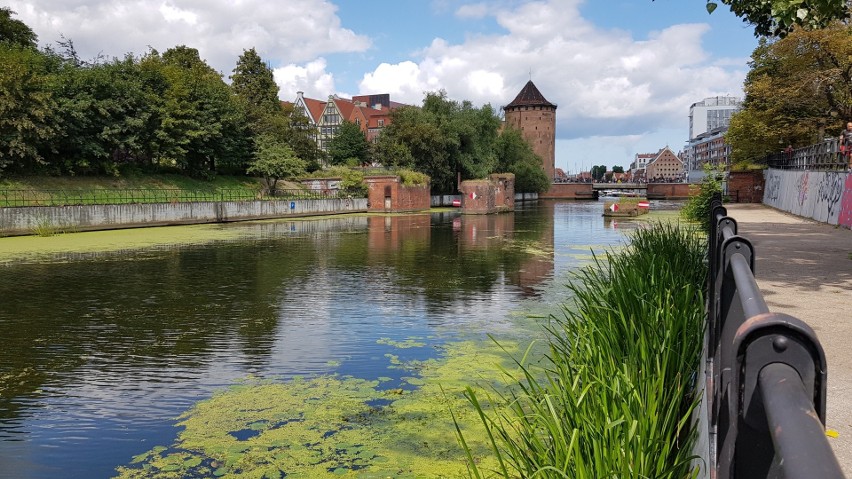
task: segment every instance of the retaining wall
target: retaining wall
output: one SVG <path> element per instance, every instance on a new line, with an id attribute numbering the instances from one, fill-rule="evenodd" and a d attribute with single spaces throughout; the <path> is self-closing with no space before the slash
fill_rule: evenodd
<path id="1" fill-rule="evenodd" d="M 32 234 L 38 226 L 47 226 L 54 229 L 80 231 L 155 226 L 226 222 L 279 218 L 291 216 L 306 216 L 367 211 L 367 198 L 350 199 L 330 199 L 263 201 L 203 202 L 104 205 L 81 205 L 77 206 L 0 208 L 0 235 L 6 236 Z"/>
<path id="2" fill-rule="evenodd" d="M 770 169 L 764 171 L 765 181 L 763 203 L 789 213 L 827 223 L 852 228 L 852 174 L 843 172 L 794 171 Z"/>

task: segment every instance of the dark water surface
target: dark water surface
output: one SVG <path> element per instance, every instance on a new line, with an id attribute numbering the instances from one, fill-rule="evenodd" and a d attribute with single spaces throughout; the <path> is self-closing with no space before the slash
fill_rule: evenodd
<path id="1" fill-rule="evenodd" d="M 564 301 L 566 275 L 591 253 L 622 242 L 624 229 L 634 228 L 633 223 L 604 220 L 601 203 L 545 203 L 522 207 L 513 214 L 463 217 L 454 212 L 404 216 L 366 216 L 224 225 L 239 232 L 239 240 L 116 252 L 52 256 L 0 266 L 0 478 L 99 478 L 113 476 L 115 467 L 158 444 L 169 444 L 177 433 L 175 418 L 193 404 L 247 376 L 279 378 L 338 372 L 368 379 L 391 375 L 385 355 L 392 353 L 407 359 L 437 355 L 435 348 L 397 349 L 386 343 L 416 337 L 432 346 L 462 336 L 513 327 L 509 312 Z"/>

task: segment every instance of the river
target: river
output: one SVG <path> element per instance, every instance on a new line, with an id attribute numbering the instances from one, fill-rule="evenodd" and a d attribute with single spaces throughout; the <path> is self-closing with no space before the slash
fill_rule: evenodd
<path id="1" fill-rule="evenodd" d="M 440 356 L 439 344 L 511 328 L 513 311 L 555 311 L 569 294 L 564 286 L 571 271 L 589 260 L 590 254 L 620 244 L 636 223 L 604 219 L 600 202 L 540 202 L 503 215 L 462 216 L 455 212 L 382 216 L 358 215 L 298 221 L 271 221 L 210 226 L 68 234 L 47 238 L 0 238 L 0 478 L 111 478 L 117 468 L 157 444 L 170 443 L 176 435 L 176 417 L 200 401 L 246 377 L 288 378 L 332 373 L 368 379 L 387 376 L 392 388 L 404 373 L 387 368 L 390 353 L 408 360 Z M 427 347 L 400 349 L 392 345 L 415 338 Z M 3 248 L 20 250 L 25 252 L 2 256 Z M 146 235 L 159 235 L 159 241 L 144 242 Z"/>

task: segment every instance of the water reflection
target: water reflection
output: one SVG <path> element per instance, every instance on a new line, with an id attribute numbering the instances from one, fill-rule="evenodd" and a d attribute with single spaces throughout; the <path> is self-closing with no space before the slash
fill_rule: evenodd
<path id="1" fill-rule="evenodd" d="M 4 342 L 0 354 L 0 478 L 107 477 L 129 458 L 157 444 L 169 444 L 175 433 L 173 418 L 196 402 L 248 375 L 273 378 L 336 372 L 370 378 L 403 374 L 389 369 L 386 353 L 418 358 L 433 356 L 439 343 L 455 337 L 513 327 L 509 313 L 526 298 L 549 302 L 555 278 L 579 264 L 570 254 L 621 242 L 621 233 L 607 229 L 595 204 L 544 203 L 506 215 L 460 216 L 457 212 L 414 215 L 354 216 L 308 221 L 277 221 L 227 225 L 239 239 L 198 244 L 160 245 L 152 248 L 42 256 L 39 262 L 6 264 L 0 276 L 0 321 Z M 401 339 L 419 337 L 427 346 L 401 351 L 381 342 L 381 338 Z"/>

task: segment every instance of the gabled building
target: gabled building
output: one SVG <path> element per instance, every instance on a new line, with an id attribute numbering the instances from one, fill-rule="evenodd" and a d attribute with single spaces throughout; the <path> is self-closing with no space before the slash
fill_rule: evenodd
<path id="1" fill-rule="evenodd" d="M 391 123 L 391 111 L 405 104 L 390 101 L 390 94 L 368 95 L 356 96 L 351 99 L 345 99 L 331 94 L 326 101 L 317 100 L 305 97 L 303 92 L 299 91 L 293 105 L 304 113 L 312 127 L 316 129 L 315 141 L 320 150 L 327 152 L 329 143 L 336 135 L 344 121 L 349 121 L 358 125 L 369 141 L 374 141 L 382 129 Z"/>
<path id="2" fill-rule="evenodd" d="M 646 177 L 648 181 L 657 181 L 661 180 L 672 181 L 682 181 L 685 177 L 685 170 L 683 161 L 667 146 L 660 150 L 654 159 L 649 162 L 646 167 Z"/>

